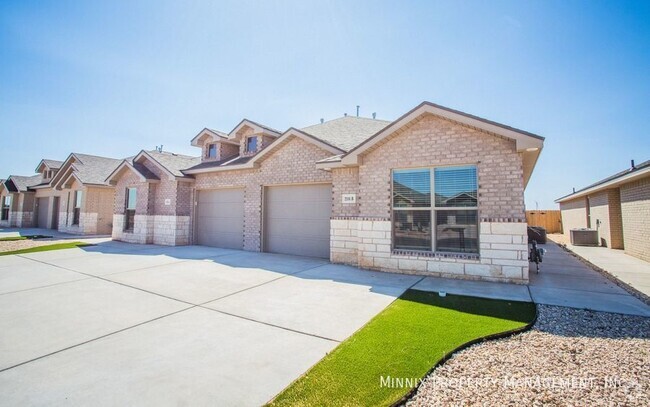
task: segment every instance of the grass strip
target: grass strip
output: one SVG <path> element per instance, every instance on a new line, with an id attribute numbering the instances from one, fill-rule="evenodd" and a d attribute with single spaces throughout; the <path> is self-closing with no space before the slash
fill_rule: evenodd
<path id="1" fill-rule="evenodd" d="M 535 319 L 536 312 L 534 303 L 484 299 L 472 297 L 452 295 L 441 297 L 436 293 L 408 289 L 404 294 L 288 387 L 269 403 L 270 406 L 312 406 L 317 405 L 340 406 L 384 406 L 391 405 L 409 392 L 413 386 L 391 386 L 391 379 L 408 379 L 412 382 L 425 376 L 433 366 L 458 347 L 476 339 L 525 327 Z"/>
<path id="2" fill-rule="evenodd" d="M 39 246 L 17 250 L 4 252 L 0 252 L 0 256 L 12 255 L 19 254 L 24 254 L 38 252 L 67 249 L 79 247 L 89 246 L 93 244 L 90 244 L 76 241 L 74 242 L 70 242 Z"/>
<path id="3" fill-rule="evenodd" d="M 0 238 L 0 241 L 15 241 L 26 240 L 29 238 L 25 236 L 9 236 L 11 237 L 6 237 Z"/>

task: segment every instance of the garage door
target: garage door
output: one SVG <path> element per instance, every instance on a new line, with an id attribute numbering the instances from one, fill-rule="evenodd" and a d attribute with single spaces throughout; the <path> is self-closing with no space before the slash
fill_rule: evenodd
<path id="1" fill-rule="evenodd" d="M 197 204 L 197 229 L 196 236 L 198 245 L 202 245 L 225 248 L 243 249 L 244 211 L 244 189 L 222 189 L 220 190 L 212 190 L 198 191 Z"/>
<path id="2" fill-rule="evenodd" d="M 51 227 L 48 223 L 48 212 L 49 198 L 37 198 L 37 224 L 38 228 L 46 229 Z"/>
<path id="3" fill-rule="evenodd" d="M 312 185 L 282 186 L 266 187 L 265 192 L 265 202 L 264 245 L 265 251 L 270 252 L 307 256 L 329 258 L 330 248 L 331 184 Z"/>

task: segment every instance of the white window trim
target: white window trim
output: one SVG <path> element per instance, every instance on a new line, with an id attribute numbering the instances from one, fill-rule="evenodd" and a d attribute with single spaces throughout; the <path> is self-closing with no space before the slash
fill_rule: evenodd
<path id="1" fill-rule="evenodd" d="M 391 214 L 390 218 L 391 226 L 391 250 L 428 253 L 437 253 L 449 255 L 480 255 L 480 221 L 478 218 L 478 214 L 480 203 L 479 201 L 480 197 L 478 193 L 479 185 L 478 175 L 479 173 L 477 163 L 468 163 L 466 164 L 444 165 L 425 167 L 417 167 L 395 168 L 391 169 L 391 175 L 390 184 L 391 188 L 390 199 Z M 436 240 L 435 215 L 437 210 L 444 210 L 448 211 L 455 210 L 477 210 L 477 252 L 460 252 L 436 251 Z M 435 207 L 435 176 L 434 172 L 436 168 L 470 167 L 468 166 L 476 167 L 477 203 L 476 207 Z M 394 210 L 401 211 L 430 211 L 431 244 L 429 250 L 421 249 L 403 249 L 395 247 Z M 394 207 L 394 194 L 393 188 L 395 171 L 419 170 L 428 169 L 430 173 L 430 206 L 426 207 Z"/>

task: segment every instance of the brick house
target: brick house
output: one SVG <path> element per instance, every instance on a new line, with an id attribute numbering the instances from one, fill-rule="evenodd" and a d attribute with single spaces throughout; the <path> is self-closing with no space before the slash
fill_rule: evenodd
<path id="1" fill-rule="evenodd" d="M 143 151 L 133 158 L 123 160 L 115 170 L 105 178 L 107 182 L 115 188 L 112 239 L 135 243 L 149 243 L 169 245 L 185 245 L 190 243 L 191 224 L 190 219 L 194 179 L 183 174 L 182 169 L 192 167 L 200 162 L 200 158 L 159 151 Z"/>
<path id="2" fill-rule="evenodd" d="M 72 153 L 68 157 L 50 183 L 51 187 L 55 190 L 59 197 L 58 216 L 58 230 L 62 232 L 80 234 L 95 235 L 111 234 L 113 227 L 113 217 L 114 187 L 105 180 L 120 164 L 123 160 L 84 154 Z"/>
<path id="3" fill-rule="evenodd" d="M 524 191 L 543 146 L 543 137 L 430 103 L 424 102 L 393 122 L 357 117 L 344 117 L 301 129 L 291 128 L 282 133 L 246 119 L 228 133 L 204 128 L 191 142 L 202 150 L 201 162 L 181 172 L 196 179 L 191 192 L 190 243 L 248 250 L 326 257 L 333 262 L 350 264 L 378 270 L 496 281 L 527 282 L 528 276 Z"/>
<path id="4" fill-rule="evenodd" d="M 626 253 L 650 262 L 650 161 L 646 161 L 638 165 L 632 164 L 630 168 L 556 200 L 559 204 L 565 233 L 577 228 L 592 228 L 597 230 L 600 245 L 614 249 L 624 249 Z"/>
<path id="5" fill-rule="evenodd" d="M 36 175 L 28 176 L 11 176 L 3 183 L 3 187 L 0 193 L 0 203 L 2 210 L 0 217 L 0 226 L 9 227 L 38 227 L 52 229 L 56 227 L 55 207 L 56 203 L 54 199 L 55 194 L 49 183 L 63 162 L 43 158 L 36 169 Z"/>

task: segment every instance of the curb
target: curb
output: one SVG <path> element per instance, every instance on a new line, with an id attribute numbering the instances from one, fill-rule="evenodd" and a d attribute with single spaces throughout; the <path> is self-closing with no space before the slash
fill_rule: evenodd
<path id="1" fill-rule="evenodd" d="M 460 345 L 456 348 L 447 353 L 423 376 L 423 380 L 416 386 L 398 400 L 391 404 L 391 407 L 398 407 L 405 406 L 408 401 L 415 395 L 426 378 L 435 371 L 435 369 L 441 366 L 453 357 L 456 353 L 466 349 L 476 344 L 494 340 L 507 338 L 527 331 L 531 329 L 537 321 L 539 313 L 537 304 L 533 302 L 535 306 L 535 315 L 532 321 L 520 328 L 489 335 L 475 339 Z"/>

